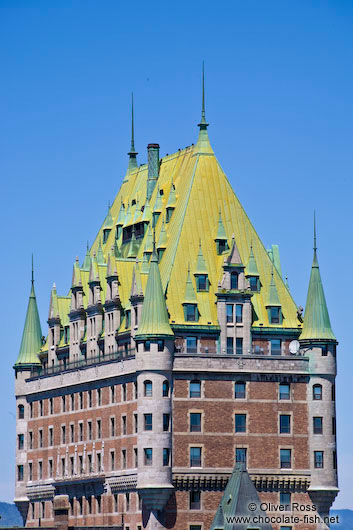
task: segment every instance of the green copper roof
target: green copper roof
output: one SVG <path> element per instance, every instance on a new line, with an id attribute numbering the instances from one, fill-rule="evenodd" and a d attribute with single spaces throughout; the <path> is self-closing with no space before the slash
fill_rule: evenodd
<path id="1" fill-rule="evenodd" d="M 114 245 L 114 250 L 115 258 L 121 258 L 122 256 L 120 245 L 119 245 L 117 240 L 115 238 Z"/>
<path id="2" fill-rule="evenodd" d="M 219 212 L 218 226 L 217 230 L 217 234 L 215 240 L 226 240 L 228 239 L 226 234 L 222 219 L 221 210 Z"/>
<path id="3" fill-rule="evenodd" d="M 102 228 L 105 229 L 111 229 L 113 225 L 113 221 L 111 213 L 111 210 L 110 206 L 109 206 L 107 215 Z"/>
<path id="4" fill-rule="evenodd" d="M 246 276 L 259 276 L 259 274 L 256 261 L 254 256 L 252 244 L 250 248 L 250 253 L 248 263 L 246 267 Z"/>
<path id="5" fill-rule="evenodd" d="M 211 525 L 210 530 L 246 530 L 250 528 L 249 523 L 233 522 L 232 519 L 235 516 L 263 516 L 267 514 L 259 509 L 260 502 L 259 497 L 255 487 L 243 463 L 237 463 L 228 482 L 215 516 Z M 272 526 L 267 524 L 261 524 L 251 525 L 251 527 L 258 528 L 262 530 L 272 530 Z M 255 507 L 255 511 L 249 511 L 248 507 L 251 502 Z"/>
<path id="6" fill-rule="evenodd" d="M 157 193 L 154 207 L 153 212 L 155 213 L 159 213 L 162 211 L 163 205 L 163 201 L 160 192 L 159 184 L 158 183 L 157 189 Z"/>
<path id="7" fill-rule="evenodd" d="M 332 330 L 320 273 L 317 257 L 316 241 L 315 240 L 314 250 L 314 254 L 306 302 L 304 318 L 303 330 L 300 336 L 300 340 L 337 340 Z"/>
<path id="8" fill-rule="evenodd" d="M 143 295 L 143 291 L 142 286 L 140 272 L 139 263 L 137 259 L 134 265 L 133 273 L 132 277 L 131 296 L 130 298 Z"/>
<path id="9" fill-rule="evenodd" d="M 121 204 L 119 212 L 117 221 L 117 225 L 123 225 L 125 221 L 125 208 L 123 202 L 121 202 Z"/>
<path id="10" fill-rule="evenodd" d="M 30 294 L 24 328 L 20 347 L 19 354 L 14 366 L 17 367 L 32 365 L 39 365 L 41 364 L 37 355 L 41 349 L 42 343 L 42 333 L 34 287 L 33 269 L 32 272 L 32 281 Z"/>
<path id="11" fill-rule="evenodd" d="M 176 202 L 176 193 L 174 184 L 172 179 L 172 182 L 171 187 L 168 199 L 167 208 L 175 208 Z"/>
<path id="12" fill-rule="evenodd" d="M 117 268 L 115 258 L 115 249 L 113 245 L 112 250 L 108 255 L 107 268 L 106 278 L 118 277 Z"/>
<path id="13" fill-rule="evenodd" d="M 149 224 L 148 230 L 147 232 L 144 250 L 144 252 L 151 253 L 152 253 L 153 249 L 153 237 L 152 233 L 151 224 Z"/>
<path id="14" fill-rule="evenodd" d="M 87 271 L 91 270 L 90 269 L 90 263 L 91 259 L 90 254 L 88 242 L 87 241 L 87 246 L 86 253 L 83 264 L 82 265 L 82 270 Z"/>
<path id="15" fill-rule="evenodd" d="M 130 224 L 131 218 L 131 209 L 129 201 L 126 209 L 126 213 L 124 221 L 124 226 L 126 226 Z"/>
<path id="16" fill-rule="evenodd" d="M 166 303 L 162 285 L 156 252 L 154 247 L 151 258 L 149 271 L 143 305 L 141 319 L 136 335 L 136 339 L 153 338 L 165 338 L 173 336 L 173 332 L 170 326 Z"/>
<path id="17" fill-rule="evenodd" d="M 268 307 L 281 306 L 276 285 L 274 278 L 274 274 L 272 269 L 270 288 L 269 286 L 269 292 L 267 301 L 266 306 Z"/>
<path id="18" fill-rule="evenodd" d="M 72 287 L 75 287 L 82 286 L 81 270 L 80 267 L 78 257 L 77 257 L 75 262 L 73 266 L 72 285 Z"/>
<path id="19" fill-rule="evenodd" d="M 196 304 L 197 302 L 196 294 L 193 285 L 190 273 L 190 268 L 188 268 L 187 280 L 186 282 L 184 298 L 183 303 L 192 303 Z"/>
<path id="20" fill-rule="evenodd" d="M 142 221 L 147 222 L 149 222 L 152 216 L 149 199 L 147 197 L 145 203 L 142 217 Z"/>
<path id="21" fill-rule="evenodd" d="M 100 239 L 97 253 L 97 264 L 99 265 L 103 265 L 105 264 L 105 260 L 104 255 L 102 248 L 101 240 Z"/>
<path id="22" fill-rule="evenodd" d="M 132 231 L 132 235 L 131 240 L 129 244 L 129 247 L 127 257 L 130 258 L 134 258 L 137 256 L 139 248 L 139 245 L 136 239 L 135 232 L 135 227 L 133 224 Z"/>
<path id="23" fill-rule="evenodd" d="M 195 269 L 194 274 L 206 274 L 209 272 L 208 271 L 204 257 L 202 252 L 201 241 L 200 241 L 199 245 L 199 249 L 196 266 L 196 271 Z"/>
<path id="24" fill-rule="evenodd" d="M 158 242 L 157 249 L 164 249 L 166 248 L 167 240 L 167 235 L 165 227 L 165 220 L 163 219 L 162 225 Z"/>
<path id="25" fill-rule="evenodd" d="M 94 253 L 92 258 L 91 259 L 90 269 L 89 276 L 89 282 L 99 282 L 99 275 L 97 259 L 95 253 Z"/>

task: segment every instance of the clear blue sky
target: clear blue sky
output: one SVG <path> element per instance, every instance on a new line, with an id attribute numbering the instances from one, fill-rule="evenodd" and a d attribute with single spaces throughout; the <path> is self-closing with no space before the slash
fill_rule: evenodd
<path id="1" fill-rule="evenodd" d="M 335 507 L 353 508 L 352 351 L 352 268 L 353 68 L 353 5 L 351 1 L 272 0 L 167 2 L 63 1 L 0 0 L 0 164 L 1 186 L 0 203 L 2 253 L 1 266 L 2 369 L 0 375 L 1 411 L 0 466 L 0 501 L 13 500 L 15 429 L 12 366 L 18 353 L 30 286 L 30 255 L 35 254 L 37 295 L 43 327 L 45 331 L 51 284 L 55 281 L 60 293 L 68 292 L 75 255 L 83 257 L 87 238 L 91 243 L 120 185 L 127 166 L 130 91 L 134 89 L 136 106 L 136 143 L 140 162 L 146 161 L 146 144 L 159 141 L 162 155 L 195 142 L 200 114 L 200 71 L 203 58 L 206 64 L 207 114 L 212 145 L 237 194 L 265 244 L 279 243 L 283 268 L 297 304 L 304 305 L 312 257 L 312 209 L 317 210 L 319 258 L 333 328 L 339 340 L 337 400 L 340 486 L 342 490 Z"/>

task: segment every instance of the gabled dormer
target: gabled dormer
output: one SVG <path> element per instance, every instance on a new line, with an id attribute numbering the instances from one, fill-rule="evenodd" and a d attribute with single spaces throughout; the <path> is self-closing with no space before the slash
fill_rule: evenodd
<path id="1" fill-rule="evenodd" d="M 163 220 L 161 230 L 157 246 L 158 260 L 160 262 L 162 258 L 167 245 L 167 235 L 165 227 L 165 222 L 163 218 Z"/>
<path id="2" fill-rule="evenodd" d="M 269 292 L 266 307 L 268 315 L 269 324 L 274 325 L 278 324 L 282 324 L 283 318 L 281 306 L 275 281 L 274 276 L 274 272 L 272 268 L 271 278 L 271 282 L 269 288 Z"/>
<path id="3" fill-rule="evenodd" d="M 125 216 L 126 218 L 125 212 L 125 208 L 123 202 L 121 202 L 121 204 L 120 208 L 116 225 L 116 236 L 115 234 L 116 239 L 120 239 L 120 238 L 122 235 L 123 226 L 125 222 Z"/>
<path id="4" fill-rule="evenodd" d="M 95 252 L 91 259 L 91 263 L 89 275 L 89 296 L 88 305 L 90 306 L 97 305 L 101 304 L 101 287 L 99 273 L 98 265 L 97 260 Z"/>
<path id="5" fill-rule="evenodd" d="M 83 285 L 82 281 L 81 270 L 79 264 L 78 258 L 77 257 L 73 267 L 72 281 L 71 288 L 71 311 L 77 311 L 83 309 Z M 91 258 L 90 261 L 91 263 Z"/>
<path id="6" fill-rule="evenodd" d="M 111 302 L 119 300 L 119 282 L 116 262 L 114 254 L 114 245 L 110 251 L 112 252 L 108 255 L 107 272 L 106 277 L 107 281 L 106 302 Z"/>
<path id="7" fill-rule="evenodd" d="M 99 240 L 99 243 L 97 252 L 96 256 L 97 260 L 97 264 L 100 265 L 104 265 L 105 263 L 104 253 L 103 252 L 101 240 Z"/>
<path id="8" fill-rule="evenodd" d="M 260 290 L 260 279 L 256 261 L 254 254 L 252 245 L 251 244 L 249 257 L 245 272 L 245 275 L 248 280 L 250 290 L 254 292 L 259 292 Z"/>
<path id="9" fill-rule="evenodd" d="M 217 253 L 218 255 L 222 255 L 224 253 L 229 250 L 228 241 L 222 218 L 221 209 L 219 211 L 219 217 L 218 222 L 217 233 L 215 239 L 214 238 L 216 245 Z"/>
<path id="10" fill-rule="evenodd" d="M 162 211 L 163 207 L 163 201 L 161 193 L 161 191 L 158 184 L 157 189 L 157 191 L 156 198 L 153 210 L 153 217 L 152 215 L 153 221 L 153 225 L 156 226 L 160 215 Z"/>
<path id="11" fill-rule="evenodd" d="M 107 244 L 106 243 L 110 234 L 111 230 L 113 226 L 113 218 L 112 220 L 111 210 L 110 206 L 109 206 L 107 215 L 103 225 L 103 244 Z"/>
<path id="12" fill-rule="evenodd" d="M 191 276 L 190 271 L 190 267 L 188 267 L 187 279 L 186 282 L 184 298 L 182 303 L 184 310 L 184 320 L 187 322 L 197 322 L 199 319 L 199 315 L 196 295 Z"/>
<path id="13" fill-rule="evenodd" d="M 167 204 L 166 209 L 166 223 L 169 223 L 173 214 L 174 210 L 176 206 L 176 193 L 174 184 L 172 179 L 172 182 Z"/>
<path id="14" fill-rule="evenodd" d="M 194 273 L 196 285 L 197 292 L 209 292 L 209 279 L 207 266 L 202 252 L 201 240 L 199 244 L 199 249 L 196 266 Z"/>
<path id="15" fill-rule="evenodd" d="M 230 253 L 224 261 L 223 268 L 223 276 L 221 284 L 222 289 L 237 291 L 235 290 L 245 290 L 247 286 L 246 285 L 244 270 L 245 268 L 242 262 L 236 242 L 233 233 Z"/>

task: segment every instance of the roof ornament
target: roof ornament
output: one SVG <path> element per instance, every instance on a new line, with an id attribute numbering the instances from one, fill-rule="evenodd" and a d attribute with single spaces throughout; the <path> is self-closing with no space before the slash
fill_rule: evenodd
<path id="1" fill-rule="evenodd" d="M 133 93 L 132 91 L 131 98 L 131 145 L 129 153 L 128 152 L 129 158 L 128 171 L 132 171 L 138 167 L 136 158 L 138 153 L 137 153 L 135 149 L 134 138 L 134 104 Z"/>
<path id="2" fill-rule="evenodd" d="M 317 246 L 316 229 L 316 213 L 314 209 L 314 245 L 313 249 L 315 253 L 317 250 Z"/>
<path id="3" fill-rule="evenodd" d="M 32 265 L 31 278 L 31 282 L 33 286 L 34 283 L 34 267 L 33 256 L 33 252 L 32 255 Z"/>
<path id="4" fill-rule="evenodd" d="M 202 105 L 201 120 L 199 124 L 198 125 L 200 129 L 200 131 L 203 130 L 207 130 L 208 124 L 205 117 L 205 91 L 204 72 L 204 62 L 203 60 L 202 67 Z"/>

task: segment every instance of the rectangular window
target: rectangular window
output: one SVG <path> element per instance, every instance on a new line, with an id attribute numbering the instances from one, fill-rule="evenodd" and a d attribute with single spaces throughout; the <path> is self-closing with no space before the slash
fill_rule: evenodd
<path id="1" fill-rule="evenodd" d="M 197 338 L 195 337 L 187 337 L 186 340 L 187 352 L 190 353 L 197 353 Z"/>
<path id="2" fill-rule="evenodd" d="M 189 509 L 192 510 L 201 510 L 201 492 L 199 491 L 190 491 L 189 494 Z"/>
<path id="3" fill-rule="evenodd" d="M 80 409 L 83 409 L 84 408 L 83 403 L 83 392 L 80 392 L 79 395 L 79 403 Z"/>
<path id="4" fill-rule="evenodd" d="M 202 460 L 201 462 L 202 455 L 202 451 L 201 447 L 190 447 L 190 467 L 201 467 L 202 465 Z"/>
<path id="5" fill-rule="evenodd" d="M 110 419 L 110 435 L 111 437 L 115 437 L 115 419 L 116 418 L 112 417 Z"/>
<path id="6" fill-rule="evenodd" d="M 33 418 L 34 416 L 34 409 L 33 402 L 31 402 L 30 405 L 30 418 Z"/>
<path id="7" fill-rule="evenodd" d="M 320 468 L 320 469 L 324 467 L 324 455 L 323 451 L 314 451 L 314 467 L 318 469 Z"/>
<path id="8" fill-rule="evenodd" d="M 248 279 L 249 279 L 250 286 L 250 290 L 253 291 L 257 291 L 258 289 L 258 278 L 254 276 L 250 276 Z"/>
<path id="9" fill-rule="evenodd" d="M 33 465 L 31 461 L 28 465 L 28 475 L 29 481 L 32 481 L 33 479 Z"/>
<path id="10" fill-rule="evenodd" d="M 24 466 L 22 465 L 18 465 L 17 468 L 17 480 L 19 481 L 23 481 L 24 479 Z"/>
<path id="11" fill-rule="evenodd" d="M 185 313 L 186 321 L 195 321 L 197 320 L 196 315 L 197 310 L 196 305 L 192 304 L 186 304 L 185 307 Z"/>
<path id="12" fill-rule="evenodd" d="M 166 413 L 164 413 L 163 416 L 163 430 L 164 432 L 168 432 L 170 429 L 170 415 Z"/>
<path id="13" fill-rule="evenodd" d="M 232 304 L 227 304 L 226 307 L 226 319 L 227 323 L 233 323 L 234 321 L 234 305 Z"/>
<path id="14" fill-rule="evenodd" d="M 96 498 L 97 512 L 97 513 L 101 513 L 101 497 L 99 494 Z"/>
<path id="15" fill-rule="evenodd" d="M 83 440 L 83 424 L 81 421 L 79 424 L 79 441 L 82 442 Z"/>
<path id="16" fill-rule="evenodd" d="M 99 420 L 101 419 L 97 420 L 97 438 L 101 438 L 102 434 L 101 429 L 101 420 Z"/>
<path id="17" fill-rule="evenodd" d="M 332 435 L 336 435 L 336 417 L 332 417 Z"/>
<path id="18" fill-rule="evenodd" d="M 323 356 L 327 356 L 328 354 L 328 350 L 327 345 L 323 345 L 322 347 L 321 345 L 321 355 Z"/>
<path id="19" fill-rule="evenodd" d="M 191 524 L 189 527 L 189 530 L 202 530 L 202 529 L 201 525 L 196 524 L 195 526 L 195 524 Z"/>
<path id="20" fill-rule="evenodd" d="M 169 466 L 170 456 L 170 449 L 168 448 L 163 448 L 163 466 Z"/>
<path id="21" fill-rule="evenodd" d="M 246 464 L 247 458 L 247 449 L 245 448 L 236 448 L 236 462 L 241 462 Z"/>
<path id="22" fill-rule="evenodd" d="M 40 412 L 40 416 L 43 416 L 44 414 L 44 409 L 43 400 L 40 400 L 39 403 Z"/>
<path id="23" fill-rule="evenodd" d="M 208 289 L 208 276 L 203 274 L 201 275 L 199 275 L 196 277 L 197 281 L 197 290 L 200 291 L 207 291 Z"/>
<path id="24" fill-rule="evenodd" d="M 136 448 L 134 448 L 134 463 L 136 469 L 138 466 L 138 449 Z"/>
<path id="25" fill-rule="evenodd" d="M 86 455 L 88 456 L 88 467 L 89 473 L 92 473 L 93 471 L 92 459 L 92 455 L 90 454 Z"/>
<path id="26" fill-rule="evenodd" d="M 98 388 L 97 391 L 97 405 L 100 406 L 102 405 L 102 393 L 100 388 Z"/>
<path id="27" fill-rule="evenodd" d="M 270 323 L 273 324 L 279 324 L 280 322 L 280 307 L 270 307 Z"/>
<path id="28" fill-rule="evenodd" d="M 191 381 L 190 384 L 190 397 L 193 398 L 200 398 L 201 396 L 201 385 L 200 381 Z"/>
<path id="29" fill-rule="evenodd" d="M 283 506 L 285 511 L 291 511 L 291 493 L 289 492 L 280 492 L 280 505 Z"/>
<path id="30" fill-rule="evenodd" d="M 112 451 L 110 453 L 110 468 L 113 472 L 115 469 L 115 453 L 116 452 Z"/>
<path id="31" fill-rule="evenodd" d="M 72 477 L 74 474 L 74 458 L 72 455 L 70 458 L 70 471 Z"/>
<path id="32" fill-rule="evenodd" d="M 127 434 L 127 418 L 124 414 L 122 417 L 122 434 L 125 435 Z"/>
<path id="33" fill-rule="evenodd" d="M 190 413 L 190 432 L 201 432 L 201 413 Z"/>
<path id="34" fill-rule="evenodd" d="M 71 394 L 71 398 L 70 396 L 71 402 L 71 410 L 74 411 L 75 409 L 75 394 Z"/>
<path id="35" fill-rule="evenodd" d="M 236 354 L 238 355 L 242 355 L 243 353 L 243 338 L 239 337 L 237 337 L 236 340 Z"/>
<path id="36" fill-rule="evenodd" d="M 124 383 L 122 386 L 122 399 L 123 401 L 127 401 L 127 385 Z"/>
<path id="37" fill-rule="evenodd" d="M 246 386 L 244 382 L 236 382 L 235 385 L 235 399 L 245 399 L 246 395 Z"/>
<path id="38" fill-rule="evenodd" d="M 321 417 L 313 417 L 313 433 L 316 434 L 322 434 L 323 432 L 323 418 Z"/>
<path id="39" fill-rule="evenodd" d="M 24 434 L 19 434 L 18 437 L 18 450 L 23 450 L 24 448 Z"/>
<path id="40" fill-rule="evenodd" d="M 332 454 L 333 458 L 333 469 L 335 469 L 336 471 L 337 467 L 337 453 L 335 449 Z"/>
<path id="41" fill-rule="evenodd" d="M 125 503 L 127 513 L 129 510 L 130 512 L 130 495 L 131 494 L 127 493 L 125 495 Z"/>
<path id="42" fill-rule="evenodd" d="M 33 449 L 33 432 L 31 431 L 29 431 L 29 449 Z"/>
<path id="43" fill-rule="evenodd" d="M 62 412 L 66 412 L 66 396 L 62 396 Z"/>
<path id="44" fill-rule="evenodd" d="M 39 447 L 42 448 L 43 446 L 43 430 L 41 429 L 39 429 Z"/>
<path id="45" fill-rule="evenodd" d="M 63 444 L 67 443 L 66 442 L 66 428 L 64 424 L 62 427 L 61 425 L 62 443 Z"/>
<path id="46" fill-rule="evenodd" d="M 102 471 L 102 462 L 101 453 L 97 453 L 97 471 L 100 472 Z"/>
<path id="47" fill-rule="evenodd" d="M 153 428 L 152 423 L 152 414 L 150 413 L 146 413 L 148 414 L 144 414 L 144 430 L 147 431 L 152 431 Z M 164 419 L 164 414 L 163 417 Z"/>
<path id="48" fill-rule="evenodd" d="M 246 414 L 235 414 L 235 432 L 239 433 L 243 433 L 246 432 Z"/>
<path id="49" fill-rule="evenodd" d="M 73 443 L 75 442 L 74 429 L 74 424 L 71 424 L 70 427 L 70 442 Z"/>
<path id="50" fill-rule="evenodd" d="M 89 421 L 87 423 L 88 436 L 88 440 L 92 440 L 92 423 L 93 422 Z"/>
<path id="51" fill-rule="evenodd" d="M 91 408 L 92 406 L 92 390 L 89 390 L 88 393 L 88 407 Z"/>
<path id="52" fill-rule="evenodd" d="M 280 467 L 283 469 L 290 469 L 291 467 L 291 449 L 280 449 Z"/>
<path id="53" fill-rule="evenodd" d="M 234 354 L 234 338 L 232 337 L 227 337 L 227 354 Z"/>
<path id="54" fill-rule="evenodd" d="M 126 449 L 123 449 L 122 452 L 122 468 L 125 469 L 126 469 L 127 464 L 127 460 Z"/>
<path id="55" fill-rule="evenodd" d="M 280 383 L 279 386 L 279 399 L 282 400 L 289 400 L 290 398 L 290 384 L 286 383 Z"/>
<path id="56" fill-rule="evenodd" d="M 53 461 L 54 460 L 50 459 L 48 461 L 49 474 L 49 478 L 52 478 L 53 476 Z"/>
<path id="57" fill-rule="evenodd" d="M 153 456 L 152 448 L 145 448 L 144 451 L 144 465 L 147 466 L 152 466 L 152 462 Z"/>
<path id="58" fill-rule="evenodd" d="M 136 414 L 134 414 L 134 432 L 137 433 L 138 433 L 138 415 Z"/>
<path id="59" fill-rule="evenodd" d="M 111 403 L 114 403 L 115 401 L 115 388 L 116 387 L 112 386 L 111 385 L 110 392 Z"/>
<path id="60" fill-rule="evenodd" d="M 280 417 L 280 433 L 285 434 L 290 434 L 291 430 L 291 419 L 290 415 L 285 414 L 281 414 Z"/>
<path id="61" fill-rule="evenodd" d="M 49 410 L 50 414 L 53 414 L 54 412 L 54 403 L 53 398 L 50 398 L 49 401 Z"/>
<path id="62" fill-rule="evenodd" d="M 281 339 L 271 339 L 271 355 L 281 355 Z"/>
<path id="63" fill-rule="evenodd" d="M 243 321 L 243 305 L 241 304 L 236 304 L 236 323 L 242 323 Z"/>

